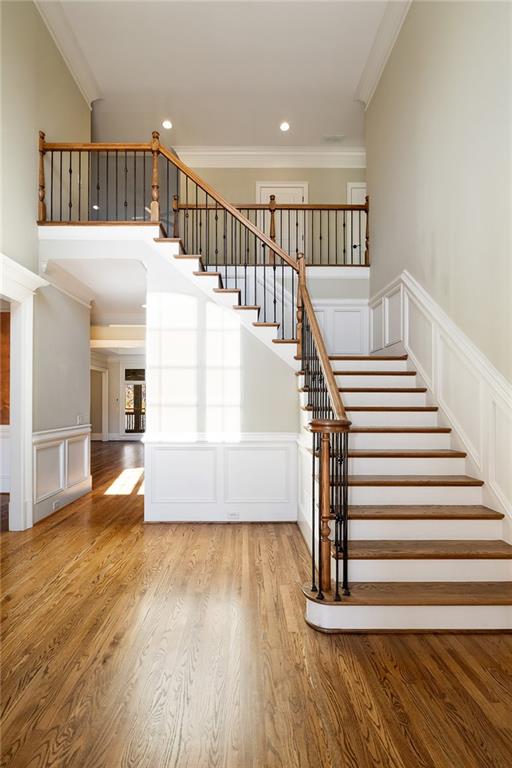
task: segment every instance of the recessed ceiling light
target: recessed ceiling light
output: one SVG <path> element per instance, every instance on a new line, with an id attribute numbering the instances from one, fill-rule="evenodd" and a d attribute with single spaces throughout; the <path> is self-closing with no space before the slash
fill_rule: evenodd
<path id="1" fill-rule="evenodd" d="M 141 307 L 145 309 L 147 305 L 146 304 L 142 304 Z"/>
<path id="2" fill-rule="evenodd" d="M 290 126 L 288 122 L 285 121 L 280 124 L 280 130 L 284 132 L 287 132 L 290 128 Z"/>
<path id="3" fill-rule="evenodd" d="M 163 128 L 168 130 L 172 129 L 172 122 L 169 120 L 167 119 L 162 122 L 162 126 Z"/>
<path id="4" fill-rule="evenodd" d="M 98 210 L 100 209 L 99 205 L 94 204 L 92 207 L 94 210 Z"/>

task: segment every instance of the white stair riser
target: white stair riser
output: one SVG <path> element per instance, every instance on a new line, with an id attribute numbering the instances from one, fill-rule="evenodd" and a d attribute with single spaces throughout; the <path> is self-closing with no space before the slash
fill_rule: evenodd
<path id="1" fill-rule="evenodd" d="M 482 503 L 482 488 L 478 486 L 436 486 L 432 487 L 420 486 L 350 486 L 349 491 L 349 504 L 358 505 L 390 505 L 394 504 L 403 505 L 477 505 Z"/>
<path id="2" fill-rule="evenodd" d="M 501 520 L 425 520 L 350 520 L 349 525 L 349 535 L 351 540 L 497 540 L 502 538 L 503 532 L 503 524 Z"/>
<path id="3" fill-rule="evenodd" d="M 427 404 L 426 397 L 426 393 L 420 392 L 402 392 L 398 393 L 384 392 L 376 391 L 378 392 L 366 392 L 360 393 L 340 392 L 345 407 L 350 406 L 406 406 L 421 407 Z"/>
<path id="4" fill-rule="evenodd" d="M 187 276 L 193 276 L 193 273 L 196 272 L 201 271 L 201 264 L 199 259 L 178 259 L 172 258 L 172 263 L 175 268 L 181 273 Z M 214 286 L 218 288 L 218 285 Z"/>
<path id="5" fill-rule="evenodd" d="M 384 375 L 376 376 L 364 376 L 352 375 L 348 376 L 340 375 L 336 375 L 336 380 L 339 387 L 348 388 L 409 388 L 418 386 L 416 375 L 398 376 L 388 376 Z"/>
<path id="6" fill-rule="evenodd" d="M 502 559 L 441 559 L 353 560 L 349 560 L 349 579 L 354 582 L 395 581 L 506 581 L 512 579 L 512 560 Z M 334 561 L 331 570 L 334 575 Z"/>
<path id="7" fill-rule="evenodd" d="M 404 449 L 415 450 L 436 450 L 449 449 L 451 446 L 451 437 L 450 433 L 358 433 L 352 432 L 349 436 L 349 447 L 353 449 L 396 450 Z"/>
<path id="8" fill-rule="evenodd" d="M 438 411 L 348 411 L 347 415 L 351 422 L 355 426 L 437 426 Z"/>
<path id="9" fill-rule="evenodd" d="M 462 475 L 466 473 L 466 460 L 462 458 L 349 458 L 349 474 L 364 475 Z"/>
<path id="10" fill-rule="evenodd" d="M 221 287 L 219 279 L 217 276 L 213 275 L 202 276 L 194 275 L 193 277 L 195 284 L 199 286 L 202 290 L 209 291 L 213 294 L 213 289 Z M 217 302 L 221 302 L 218 297 L 221 295 L 217 294 L 216 293 L 215 298 Z M 231 301 L 232 306 L 235 302 Z"/>
<path id="11" fill-rule="evenodd" d="M 333 370 L 354 371 L 397 371 L 404 371 L 408 369 L 408 365 L 407 360 L 376 360 L 372 359 L 368 360 L 357 359 L 355 360 L 331 360 L 331 364 Z"/>
<path id="12" fill-rule="evenodd" d="M 238 295 L 233 293 L 217 292 L 214 291 L 214 295 L 216 302 L 231 309 L 232 307 L 238 304 Z M 198 278 L 201 280 L 204 278 Z"/>
<path id="13" fill-rule="evenodd" d="M 322 629 L 357 630 L 473 630 L 499 630 L 512 629 L 512 606 L 373 606 L 323 605 L 306 599 L 306 621 Z"/>

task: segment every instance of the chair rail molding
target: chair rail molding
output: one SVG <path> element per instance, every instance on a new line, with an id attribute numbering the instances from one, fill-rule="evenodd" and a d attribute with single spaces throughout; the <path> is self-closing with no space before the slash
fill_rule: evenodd
<path id="1" fill-rule="evenodd" d="M 370 344 L 371 352 L 403 345 L 412 363 L 438 403 L 444 420 L 452 427 L 458 440 L 467 452 L 472 463 L 472 473 L 485 481 L 484 492 L 489 496 L 485 502 L 506 513 L 512 518 L 512 478 L 510 474 L 512 463 L 512 385 L 507 380 L 410 273 L 405 271 L 370 299 Z M 508 538 L 512 540 L 512 519 L 508 524 Z"/>

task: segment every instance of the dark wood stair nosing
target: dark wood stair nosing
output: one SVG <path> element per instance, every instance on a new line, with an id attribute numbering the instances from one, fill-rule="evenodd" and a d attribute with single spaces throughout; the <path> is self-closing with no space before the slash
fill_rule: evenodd
<path id="1" fill-rule="evenodd" d="M 350 540 L 348 551 L 350 560 L 457 560 L 461 559 L 490 560 L 512 560 L 512 545 L 502 540 L 473 540 L 469 539 L 445 540 L 440 539 L 420 540 L 360 540 Z M 331 553 L 334 558 L 341 559 L 342 553 L 337 554 L 332 545 Z"/>
<path id="2" fill-rule="evenodd" d="M 458 487 L 483 487 L 484 481 L 479 479 L 464 475 L 348 475 L 348 487 Z M 340 484 L 335 481 L 331 481 L 331 485 Z"/>
<path id="3" fill-rule="evenodd" d="M 347 597 L 343 596 L 340 602 L 334 599 L 334 589 L 324 595 L 324 600 L 318 600 L 317 593 L 311 591 L 311 583 L 304 584 L 302 591 L 307 598 L 321 604 L 333 604 L 340 607 L 360 606 L 364 605 L 373 606 L 407 606 L 420 605 L 430 606 L 455 605 L 474 606 L 487 605 L 491 606 L 512 605 L 512 582 L 439 582 L 355 582 L 350 585 L 351 594 Z"/>

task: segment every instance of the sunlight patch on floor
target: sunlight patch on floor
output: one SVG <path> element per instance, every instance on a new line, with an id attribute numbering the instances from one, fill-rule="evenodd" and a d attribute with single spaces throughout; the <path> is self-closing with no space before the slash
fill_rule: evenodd
<path id="1" fill-rule="evenodd" d="M 114 481 L 106 490 L 104 495 L 130 495 L 135 492 L 136 487 L 142 479 L 142 482 L 137 494 L 144 494 L 143 486 L 144 487 L 143 479 L 144 469 L 143 467 L 136 467 L 123 470 Z"/>

